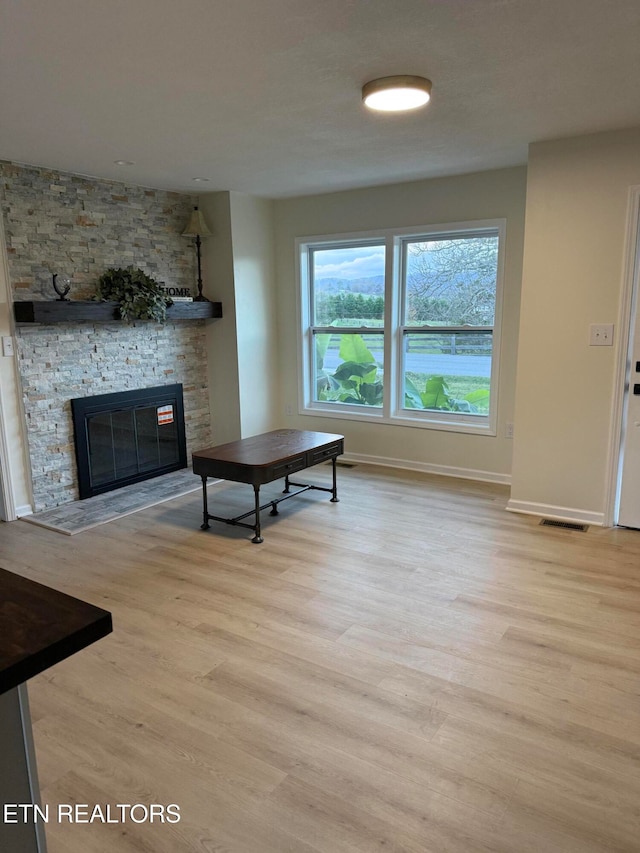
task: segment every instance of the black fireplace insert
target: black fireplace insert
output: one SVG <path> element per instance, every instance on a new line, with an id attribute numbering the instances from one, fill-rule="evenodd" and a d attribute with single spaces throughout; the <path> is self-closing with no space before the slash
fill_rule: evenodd
<path id="1" fill-rule="evenodd" d="M 174 384 L 130 391 L 99 395 L 71 400 L 80 498 L 84 499 L 101 493 L 187 467 L 183 395 L 182 384 Z"/>

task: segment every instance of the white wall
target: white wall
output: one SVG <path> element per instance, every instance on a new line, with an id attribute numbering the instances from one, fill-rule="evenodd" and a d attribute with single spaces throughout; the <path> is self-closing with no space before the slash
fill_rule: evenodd
<path id="1" fill-rule="evenodd" d="M 347 453 L 403 462 L 409 466 L 429 470 L 445 469 L 473 473 L 481 472 L 507 482 L 511 469 L 511 441 L 504 438 L 506 422 L 513 420 L 515 375 L 525 202 L 526 169 L 521 167 L 467 175 L 276 201 L 276 264 L 278 284 L 278 320 L 280 332 L 280 422 L 290 427 L 344 433 Z M 296 280 L 294 243 L 295 237 L 345 233 L 375 229 L 459 222 L 494 218 L 507 218 L 504 319 L 498 417 L 498 435 L 494 437 L 299 415 L 285 416 L 287 407 L 298 410 Z"/>
<path id="2" fill-rule="evenodd" d="M 21 392 L 15 358 L 3 356 L 0 348 L 0 431 L 0 463 L 3 488 L 1 519 L 12 520 L 16 515 L 24 515 L 31 513 L 31 487 L 28 469 L 21 397 Z M 3 224 L 0 220 L 0 336 L 13 336 L 12 305 L 9 295 L 9 282 Z"/>
<path id="3" fill-rule="evenodd" d="M 233 264 L 235 289 L 236 333 L 239 383 L 239 395 L 241 436 L 245 437 L 268 431 L 277 427 L 278 389 L 278 351 L 273 241 L 273 202 L 237 193 L 230 193 Z"/>
<path id="4" fill-rule="evenodd" d="M 209 380 L 209 396 L 214 446 L 240 438 L 240 411 L 235 298 L 231 226 L 230 194 L 226 191 L 203 195 L 198 204 L 213 235 L 202 239 L 203 294 L 213 301 L 221 301 L 223 318 L 207 322 L 207 344 L 208 364 L 202 368 L 207 369 Z"/>
<path id="5" fill-rule="evenodd" d="M 278 386 L 277 355 L 278 345 L 273 252 L 273 204 L 269 201 L 232 192 L 217 192 L 200 197 L 200 207 L 214 236 L 203 239 L 203 270 L 204 292 L 210 299 L 222 302 L 223 318 L 208 325 L 208 365 L 213 436 L 214 443 L 219 444 L 267 431 L 277 427 Z"/>
<path id="6" fill-rule="evenodd" d="M 629 186 L 640 184 L 640 128 L 531 145 L 529 154 L 525 243 L 519 353 L 511 508 L 597 521 L 604 521 L 609 473 L 614 379 L 619 347 L 589 347 L 589 324 L 617 322 L 620 305 Z M 622 329 L 616 329 L 615 341 L 620 342 Z"/>

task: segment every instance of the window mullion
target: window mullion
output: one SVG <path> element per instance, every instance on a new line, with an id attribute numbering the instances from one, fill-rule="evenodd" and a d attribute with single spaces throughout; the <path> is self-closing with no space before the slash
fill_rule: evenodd
<path id="1" fill-rule="evenodd" d="M 400 327 L 402 333 L 431 334 L 469 334 L 492 333 L 495 326 L 472 326 L 468 325 L 462 326 L 415 326 L 407 325 Z"/>
<path id="2" fill-rule="evenodd" d="M 400 259 L 400 246 L 398 240 L 389 234 L 386 240 L 385 267 L 385 313 L 384 325 L 385 329 L 384 346 L 385 380 L 383 403 L 383 412 L 385 417 L 390 417 L 392 412 L 395 408 L 401 356 L 399 339 L 397 329 L 400 318 L 398 313 L 399 303 L 397 296 L 400 279 L 399 263 Z"/>
<path id="3" fill-rule="evenodd" d="M 379 334 L 383 332 L 383 328 L 380 327 L 370 326 L 345 327 L 341 326 L 312 326 L 310 328 L 313 334 L 355 334 L 374 333 Z"/>

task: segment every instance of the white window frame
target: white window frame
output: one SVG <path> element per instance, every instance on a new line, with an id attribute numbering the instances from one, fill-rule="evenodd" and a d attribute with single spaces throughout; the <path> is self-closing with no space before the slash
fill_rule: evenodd
<path id="1" fill-rule="evenodd" d="M 298 399 L 298 414 L 333 418 L 495 436 L 497 432 L 504 268 L 506 241 L 506 219 L 492 219 L 393 229 L 296 238 L 297 299 L 298 303 L 298 349 L 300 360 Z M 498 235 L 498 255 L 495 309 L 492 339 L 491 395 L 488 415 L 468 414 L 457 412 L 403 409 L 404 398 L 402 337 L 406 327 L 401 326 L 404 279 L 403 268 L 404 244 L 423 238 L 429 239 L 491 235 Z M 385 244 L 384 392 L 383 406 L 373 407 L 314 400 L 312 312 L 313 286 L 310 265 L 310 249 L 343 248 L 381 243 Z M 340 327 L 340 332 L 365 330 Z"/>

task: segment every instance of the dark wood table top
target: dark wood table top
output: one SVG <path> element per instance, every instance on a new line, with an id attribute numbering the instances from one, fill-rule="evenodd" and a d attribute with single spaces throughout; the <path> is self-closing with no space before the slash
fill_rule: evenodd
<path id="1" fill-rule="evenodd" d="M 292 429 L 278 429 L 270 432 L 206 449 L 193 454 L 194 457 L 245 466 L 253 468 L 267 467 L 303 453 L 343 440 L 343 435 Z"/>
<path id="2" fill-rule="evenodd" d="M 111 614 L 107 611 L 6 570 L 0 568 L 0 694 L 7 691 L 112 632 Z"/>

